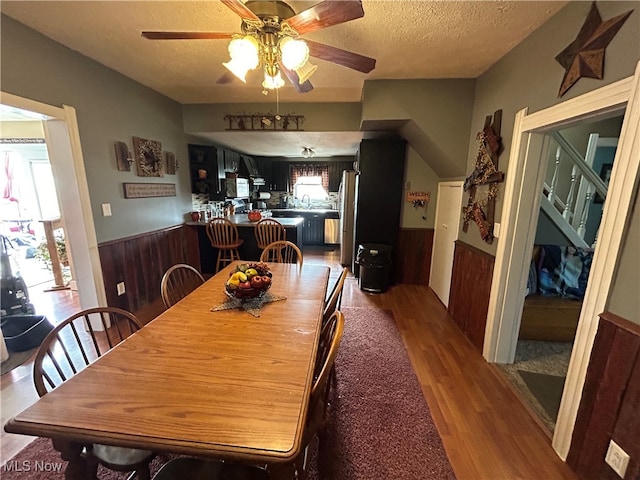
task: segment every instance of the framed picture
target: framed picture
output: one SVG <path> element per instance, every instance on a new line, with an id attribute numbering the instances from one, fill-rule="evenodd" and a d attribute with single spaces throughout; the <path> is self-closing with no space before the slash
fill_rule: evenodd
<path id="1" fill-rule="evenodd" d="M 613 165 L 612 163 L 607 163 L 602 165 L 601 170 L 599 175 L 607 187 L 608 187 L 610 181 L 611 173 Z M 594 197 L 594 204 L 603 204 L 603 199 L 600 195 L 596 193 Z"/>
<path id="2" fill-rule="evenodd" d="M 138 137 L 133 137 L 134 155 L 137 167 L 137 175 L 145 177 L 163 177 L 165 168 L 162 153 L 161 143 L 158 141 L 149 140 Z"/>

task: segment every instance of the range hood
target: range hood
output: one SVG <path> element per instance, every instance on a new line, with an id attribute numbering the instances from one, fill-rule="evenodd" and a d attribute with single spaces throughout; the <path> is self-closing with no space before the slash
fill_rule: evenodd
<path id="1" fill-rule="evenodd" d="M 260 177 L 255 161 L 252 157 L 250 157 L 242 155 L 241 157 L 243 160 L 250 177 Z"/>
<path id="2" fill-rule="evenodd" d="M 265 180 L 261 176 L 257 168 L 255 161 L 252 157 L 242 156 L 245 166 L 254 185 L 264 185 L 266 184 Z"/>

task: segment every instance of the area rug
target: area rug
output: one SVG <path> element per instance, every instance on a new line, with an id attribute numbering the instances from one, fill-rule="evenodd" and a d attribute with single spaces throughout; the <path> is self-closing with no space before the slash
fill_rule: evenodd
<path id="1" fill-rule="evenodd" d="M 423 480 L 428 479 L 447 480 L 456 478 L 448 459 L 391 313 L 371 308 L 343 308 L 345 319 L 344 335 L 336 361 L 337 382 L 332 390 L 328 424 L 323 434 L 312 442 L 309 451 L 308 480 Z M 49 439 L 37 439 L 0 469 L 0 477 L 4 480 L 62 480 L 65 463 L 53 449 Z M 103 480 L 120 480 L 126 476 L 102 469 L 99 476 Z M 153 472 L 169 457 L 163 456 L 156 459 L 152 465 Z M 36 462 L 49 467 L 47 471 L 34 471 Z M 31 471 L 18 471 L 22 466 L 31 467 Z"/>
<path id="2" fill-rule="evenodd" d="M 528 388 L 535 398 L 550 417 L 555 419 L 559 409 L 565 381 L 566 377 L 522 370 L 517 370 L 525 382 Z"/>
<path id="3" fill-rule="evenodd" d="M 17 367 L 21 365 L 31 358 L 36 353 L 37 349 L 36 348 L 21 352 L 10 352 L 9 358 L 5 361 L 0 364 L 1 370 L 1 375 L 4 375 L 12 370 Z"/>

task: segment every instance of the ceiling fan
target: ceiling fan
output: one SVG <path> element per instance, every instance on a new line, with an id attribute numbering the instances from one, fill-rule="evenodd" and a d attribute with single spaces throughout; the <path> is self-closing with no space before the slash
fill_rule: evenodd
<path id="1" fill-rule="evenodd" d="M 309 57 L 317 58 L 365 73 L 372 71 L 376 63 L 375 59 L 328 45 L 298 38 L 304 34 L 363 17 L 364 13 L 361 0 L 325 0 L 297 14 L 287 3 L 280 1 L 249 0 L 245 3 L 241 0 L 219 0 L 226 6 L 242 18 L 241 33 L 211 32 L 144 31 L 140 34 L 145 38 L 152 40 L 194 40 L 213 39 L 232 40 L 229 44 L 230 61 L 223 64 L 233 75 L 226 73 L 216 82 L 222 85 L 233 81 L 234 75 L 246 83 L 245 76 L 249 70 L 263 67 L 264 79 L 262 84 L 265 89 L 277 89 L 284 85 L 280 72 L 285 75 L 298 92 L 305 93 L 314 88 L 308 79 L 318 67 L 308 61 Z"/>

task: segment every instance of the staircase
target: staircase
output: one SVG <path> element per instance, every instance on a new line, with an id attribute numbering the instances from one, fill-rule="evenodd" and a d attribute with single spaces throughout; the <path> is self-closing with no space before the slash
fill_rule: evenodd
<path id="1" fill-rule="evenodd" d="M 591 208 L 595 200 L 604 205 L 607 193 L 607 185 L 593 169 L 596 150 L 599 146 L 617 146 L 617 139 L 605 139 L 596 134 L 590 135 L 586 153 L 584 157 L 557 131 L 551 134 L 558 145 L 556 152 L 552 179 L 550 184 L 544 182 L 541 201 L 541 208 L 555 225 L 569 240 L 575 247 L 594 248 L 597 240 L 597 232 L 591 246 L 584 240 L 588 224 L 595 222 L 599 225 L 603 209 L 595 209 Z"/>

